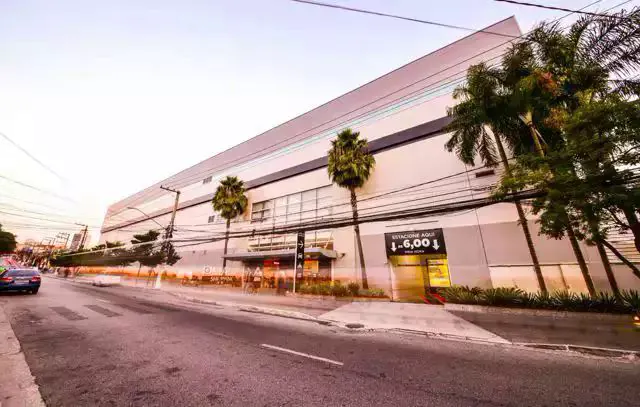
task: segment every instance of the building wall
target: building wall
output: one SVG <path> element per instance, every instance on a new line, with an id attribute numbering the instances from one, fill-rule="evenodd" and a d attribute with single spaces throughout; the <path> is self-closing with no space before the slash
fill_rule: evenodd
<path id="1" fill-rule="evenodd" d="M 483 61 L 494 63 L 508 45 L 508 37 L 477 33 L 430 54 L 250 140 L 194 166 L 161 182 L 181 190 L 181 203 L 214 193 L 220 178 L 232 174 L 247 182 L 327 156 L 331 140 L 339 130 L 349 126 L 371 141 L 442 118 L 454 103 L 451 92 L 463 79 L 469 65 Z M 388 290 L 392 286 L 393 275 L 385 249 L 384 234 L 390 232 L 442 228 L 446 243 L 452 283 L 472 286 L 513 285 L 535 290 L 535 280 L 529 255 L 513 204 L 504 203 L 482 208 L 417 219 L 401 219 L 361 224 L 361 230 L 364 253 L 370 285 Z M 482 188 L 496 182 L 500 174 L 499 167 L 493 175 L 477 177 L 486 168 L 466 166 L 443 148 L 449 134 L 440 134 L 375 153 L 376 167 L 370 179 L 358 192 L 360 219 L 379 213 L 484 197 L 488 193 Z M 175 245 L 183 258 L 173 268 L 179 273 L 197 271 L 209 266 L 219 270 L 222 266 L 223 240 L 188 245 L 178 240 L 214 235 L 219 239 L 224 235 L 225 224 L 207 222 L 213 211 L 209 202 L 178 210 L 176 217 Z M 568 242 L 551 240 L 538 235 L 534 219 L 530 216 L 532 232 L 545 277 L 552 288 L 569 286 L 577 292 L 585 289 Z M 249 209 L 231 224 L 233 232 L 248 232 L 261 226 L 250 221 L 253 203 L 331 184 L 325 167 L 253 188 L 248 191 Z M 125 208 L 132 205 L 148 213 L 172 208 L 174 196 L 163 191 L 156 184 L 110 207 L 104 221 L 105 228 L 144 219 L 138 211 Z M 334 275 L 343 281 L 360 279 L 353 230 L 351 226 L 333 229 L 333 243 L 339 257 L 334 261 Z M 129 241 L 133 234 L 160 227 L 152 220 L 144 220 L 102 234 L 100 241 Z M 331 190 L 333 208 L 332 219 L 350 218 L 349 192 L 334 185 Z M 596 287 L 607 290 L 608 284 L 594 248 L 584 246 Z M 491 31 L 520 35 L 516 20 L 511 18 L 490 27 Z M 239 253 L 247 250 L 249 239 L 239 238 L 229 241 L 228 253 Z M 625 283 L 635 284 L 621 268 L 616 265 L 616 272 Z M 228 269 L 239 271 L 244 266 L 241 262 L 229 261 Z M 170 214 L 154 217 L 160 225 L 168 225 Z M 203 183 L 210 175 L 212 182 Z"/>

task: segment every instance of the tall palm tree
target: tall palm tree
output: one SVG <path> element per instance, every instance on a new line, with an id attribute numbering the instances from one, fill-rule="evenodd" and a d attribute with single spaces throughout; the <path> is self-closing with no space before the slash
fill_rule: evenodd
<path id="1" fill-rule="evenodd" d="M 332 140 L 331 144 L 331 148 L 328 153 L 328 172 L 332 182 L 339 186 L 349 190 L 358 252 L 362 278 L 362 287 L 368 290 L 368 282 L 358 220 L 358 214 L 356 190 L 364 185 L 370 176 L 375 166 L 375 159 L 368 149 L 368 143 L 366 139 L 360 138 L 360 133 L 347 128 L 339 133 L 336 139 Z"/>
<path id="2" fill-rule="evenodd" d="M 566 31 L 557 24 L 544 24 L 534 29 L 527 41 L 514 46 L 503 62 L 506 86 L 512 90 L 516 107 L 531 130 L 536 150 L 544 157 L 545 151 L 540 142 L 541 136 L 539 129 L 544 134 L 547 147 L 556 150 L 566 149 L 567 144 L 586 143 L 581 137 L 593 137 L 593 132 L 572 132 L 566 128 L 567 118 L 575 118 L 579 111 L 585 111 L 586 107 L 610 97 L 628 96 L 639 97 L 640 85 L 638 81 L 617 79 L 640 68 L 640 53 L 638 49 L 640 42 L 640 9 L 636 8 L 629 12 L 622 11 L 615 16 L 589 16 L 581 18 Z M 597 247 L 613 290 L 617 292 L 617 285 L 603 245 L 609 246 L 601 232 L 600 217 L 594 210 L 594 204 L 582 198 L 578 204 L 585 219 L 593 241 Z M 613 159 L 600 149 L 595 161 L 589 162 L 579 158 L 568 165 L 566 170 L 575 177 L 578 170 L 585 175 L 598 176 L 604 174 L 605 169 L 615 176 L 620 175 L 620 170 L 613 165 L 605 165 Z M 629 198 L 631 194 L 620 193 L 610 193 L 618 204 L 616 208 L 626 216 L 628 227 L 634 235 L 636 247 L 640 252 L 640 223 L 637 215 L 638 209 Z M 564 221 L 566 231 L 589 290 L 593 294 L 595 290 L 578 244 L 572 221 L 565 212 Z M 612 140 L 605 134 L 599 134 L 602 140 Z"/>
<path id="3" fill-rule="evenodd" d="M 502 62 L 502 85 L 509 100 L 509 108 L 505 114 L 519 118 L 529 129 L 533 149 L 540 157 L 544 157 L 548 148 L 561 148 L 564 142 L 560 133 L 552 131 L 544 131 L 545 139 L 541 136 L 540 128 L 549 129 L 544 127 L 544 118 L 548 118 L 553 97 L 558 91 L 556 83 L 550 79 L 550 74 L 541 66 L 540 61 L 531 41 L 515 44 L 505 55 Z M 562 233 L 566 233 L 589 292 L 592 296 L 596 294 L 596 290 L 583 254 L 578 241 L 571 218 L 566 211 L 561 211 L 558 220 L 562 227 Z M 556 175 L 557 168 L 553 168 L 554 175 Z"/>
<path id="4" fill-rule="evenodd" d="M 226 254 L 227 254 L 231 220 L 242 214 L 246 209 L 248 203 L 245 191 L 244 182 L 235 176 L 228 176 L 221 180 L 217 188 L 212 201 L 213 209 L 221 215 L 226 221 L 225 242 L 224 247 L 223 266 L 223 270 L 226 270 Z"/>
<path id="5" fill-rule="evenodd" d="M 469 68 L 465 84 L 456 88 L 453 95 L 455 99 L 462 100 L 447 112 L 453 120 L 447 129 L 454 132 L 445 146 L 449 152 L 455 150 L 461 161 L 468 165 L 474 165 L 474 159 L 477 154 L 486 166 L 497 166 L 496 153 L 496 146 L 502 164 L 506 173 L 510 175 L 511 171 L 509 162 L 503 144 L 503 139 L 515 149 L 518 144 L 517 123 L 513 123 L 516 119 L 504 114 L 506 100 L 500 92 L 499 72 L 482 64 L 478 64 Z M 515 200 L 516 209 L 537 278 L 539 288 L 543 293 L 547 290 L 525 213 L 520 202 Z M 494 138 L 487 131 L 487 127 L 492 131 Z"/>

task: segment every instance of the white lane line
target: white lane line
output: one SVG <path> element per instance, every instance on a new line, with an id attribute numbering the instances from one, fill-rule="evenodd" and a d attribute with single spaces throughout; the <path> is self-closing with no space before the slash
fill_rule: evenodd
<path id="1" fill-rule="evenodd" d="M 341 362 L 329 359 L 300 352 L 268 344 L 261 344 L 262 347 L 279 351 L 292 354 L 309 358 L 340 366 L 345 365 Z"/>
<path id="2" fill-rule="evenodd" d="M 106 300 L 100 299 L 95 299 L 98 301 L 106 303 L 111 303 L 111 302 Z"/>

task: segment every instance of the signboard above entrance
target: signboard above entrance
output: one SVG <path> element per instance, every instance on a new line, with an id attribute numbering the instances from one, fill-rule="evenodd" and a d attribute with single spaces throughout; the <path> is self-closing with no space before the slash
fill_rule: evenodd
<path id="1" fill-rule="evenodd" d="M 434 229 L 416 231 L 399 232 L 385 233 L 385 243 L 387 256 L 414 255 L 431 254 L 446 254 L 446 248 L 442 228 Z"/>

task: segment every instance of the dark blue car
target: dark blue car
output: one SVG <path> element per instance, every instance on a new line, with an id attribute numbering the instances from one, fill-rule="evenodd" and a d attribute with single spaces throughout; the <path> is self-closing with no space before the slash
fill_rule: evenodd
<path id="1" fill-rule="evenodd" d="M 0 273 L 0 291 L 25 291 L 37 294 L 41 284 L 41 278 L 39 272 L 34 269 L 10 269 Z"/>

